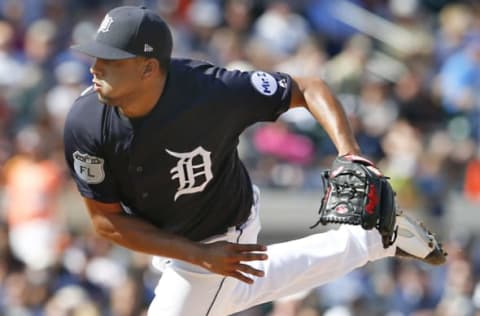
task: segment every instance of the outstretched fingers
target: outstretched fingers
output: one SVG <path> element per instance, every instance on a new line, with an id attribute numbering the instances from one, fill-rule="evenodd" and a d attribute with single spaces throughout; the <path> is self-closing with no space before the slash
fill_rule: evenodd
<path id="1" fill-rule="evenodd" d="M 249 284 L 251 284 L 255 281 L 249 276 L 263 277 L 265 273 L 261 270 L 256 269 L 248 265 L 244 264 L 238 264 L 234 267 L 236 268 L 228 275 L 230 276 L 238 279 L 239 280 Z"/>
<path id="2" fill-rule="evenodd" d="M 232 244 L 233 247 L 236 254 L 233 259 L 236 261 L 260 261 L 268 259 L 268 255 L 263 252 L 267 250 L 267 247 L 262 245 L 256 244 Z"/>
<path id="3" fill-rule="evenodd" d="M 263 277 L 264 275 L 264 271 L 256 269 L 248 265 L 244 264 L 238 264 L 236 268 L 236 270 L 246 274 L 253 275 L 259 277 Z"/>
<path id="4" fill-rule="evenodd" d="M 229 274 L 229 276 L 237 279 L 248 284 L 253 284 L 254 280 L 253 279 L 248 277 L 240 272 L 236 271 L 233 271 L 233 272 Z"/>
<path id="5" fill-rule="evenodd" d="M 264 271 L 254 268 L 248 265 L 241 262 L 254 261 L 262 261 L 268 259 L 268 255 L 263 252 L 267 250 L 267 247 L 262 245 L 256 244 L 232 244 L 236 255 L 230 259 L 232 259 L 236 262 L 239 262 L 235 266 L 230 276 L 235 278 L 248 284 L 251 284 L 255 281 L 250 276 L 262 277 L 265 275 Z"/>
<path id="6" fill-rule="evenodd" d="M 254 268 L 247 264 L 247 262 L 268 260 L 268 255 L 266 254 L 267 246 L 256 244 L 238 244 L 224 241 L 220 241 L 209 244 L 201 244 L 201 250 L 198 256 L 198 264 L 203 267 L 215 273 L 235 278 L 249 284 L 253 283 L 253 277 L 264 277 L 264 272 Z"/>

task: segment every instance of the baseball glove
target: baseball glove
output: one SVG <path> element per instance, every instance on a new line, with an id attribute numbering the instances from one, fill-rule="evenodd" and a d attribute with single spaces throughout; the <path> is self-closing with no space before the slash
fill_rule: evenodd
<path id="1" fill-rule="evenodd" d="M 377 229 L 381 235 L 384 248 L 389 247 L 396 240 L 395 219 L 396 213 L 395 194 L 386 177 L 367 159 L 353 155 L 346 155 L 335 158 L 331 170 L 325 172 L 325 192 L 319 212 L 320 218 L 311 228 L 317 227 L 320 223 L 324 225 L 331 223 L 341 224 L 360 225 L 366 230 Z"/>

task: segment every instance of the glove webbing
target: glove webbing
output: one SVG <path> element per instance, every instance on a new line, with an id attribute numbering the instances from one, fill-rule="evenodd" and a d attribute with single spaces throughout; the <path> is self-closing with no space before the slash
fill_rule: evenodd
<path id="1" fill-rule="evenodd" d="M 366 194 L 363 190 L 358 192 L 357 188 L 347 184 L 348 183 L 341 184 L 334 182 L 329 183 L 334 186 L 336 191 L 344 195 L 348 194 L 349 198 L 353 198 L 360 194 Z M 328 223 L 340 224 L 361 225 L 361 219 L 357 218 L 347 217 L 349 218 L 345 218 L 331 219 Z M 367 177 L 362 176 L 357 172 L 342 172 L 335 177 L 347 175 L 348 176 L 354 176 L 360 179 L 363 184 Z M 319 215 L 323 207 L 325 202 L 325 198 L 329 196 L 331 188 L 328 184 L 327 190 L 324 196 L 321 201 L 321 207 L 320 205 Z M 312 229 L 321 224 L 325 224 L 328 222 L 323 222 L 321 216 L 313 225 L 308 228 Z M 324 171 L 324 177 L 327 178 L 329 177 L 329 171 Z M 337 206 L 342 203 L 341 201 Z"/>
<path id="2" fill-rule="evenodd" d="M 312 229 L 316 227 L 321 223 L 322 224 L 332 223 L 337 224 L 361 225 L 361 219 L 357 217 L 355 218 L 350 217 L 346 218 L 342 218 L 332 219 L 328 222 L 323 222 L 321 216 L 313 225 L 308 228 Z M 335 182 L 329 182 L 334 186 L 336 191 L 342 193 L 343 196 L 347 191 L 349 198 L 353 198 L 360 194 L 366 194 L 366 191 L 358 191 L 357 188 L 347 184 L 339 184 Z M 398 225 L 395 229 L 390 239 L 388 236 L 382 236 L 382 242 L 385 249 L 392 245 L 396 241 L 398 234 Z M 362 174 L 358 172 L 342 172 L 335 176 L 340 176 L 347 175 L 354 176 L 360 179 L 362 183 L 365 183 L 366 177 Z M 323 198 L 322 197 L 319 213 L 320 214 L 325 202 L 326 198 L 330 195 L 331 186 L 327 184 L 328 185 L 327 190 Z M 329 179 L 329 171 L 323 171 L 323 179 Z M 375 226 L 380 232 L 380 224 L 378 220 Z M 329 181 L 324 180 L 324 185 Z M 389 179 L 388 177 L 384 177 L 385 179 Z M 338 189 L 341 188 L 341 191 Z"/>

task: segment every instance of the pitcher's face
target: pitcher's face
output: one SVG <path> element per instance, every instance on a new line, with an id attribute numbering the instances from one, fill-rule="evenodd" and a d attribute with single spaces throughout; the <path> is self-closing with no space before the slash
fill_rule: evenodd
<path id="1" fill-rule="evenodd" d="M 122 98 L 133 95 L 137 90 L 142 81 L 144 58 L 139 57 L 119 60 L 111 60 L 96 58 L 91 66 L 90 71 L 93 76 L 93 87 L 98 96 L 99 100 L 103 103 L 114 106 L 120 104 Z"/>

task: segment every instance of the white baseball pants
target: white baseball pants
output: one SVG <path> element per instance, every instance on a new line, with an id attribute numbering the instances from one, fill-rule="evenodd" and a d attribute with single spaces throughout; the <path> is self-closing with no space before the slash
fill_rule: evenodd
<path id="1" fill-rule="evenodd" d="M 265 261 L 256 261 L 247 263 L 265 272 L 265 277 L 254 277 L 254 283 L 250 285 L 229 277 L 214 274 L 200 267 L 180 261 L 173 260 L 167 265 L 155 290 L 155 297 L 151 304 L 148 312 L 148 316 L 224 316 L 247 309 L 253 306 L 274 300 L 322 285 L 358 267 L 365 265 L 367 262 L 394 255 L 395 247 L 383 248 L 380 234 L 375 230 L 365 231 L 359 226 L 349 226 L 345 225 L 336 230 L 311 235 L 301 239 L 270 245 L 267 251 L 269 259 Z M 209 242 L 224 240 L 237 243 L 255 243 L 261 227 L 259 217 L 258 189 L 255 187 L 255 200 L 250 218 L 240 229 L 231 228 L 226 234 L 204 241 Z"/>

